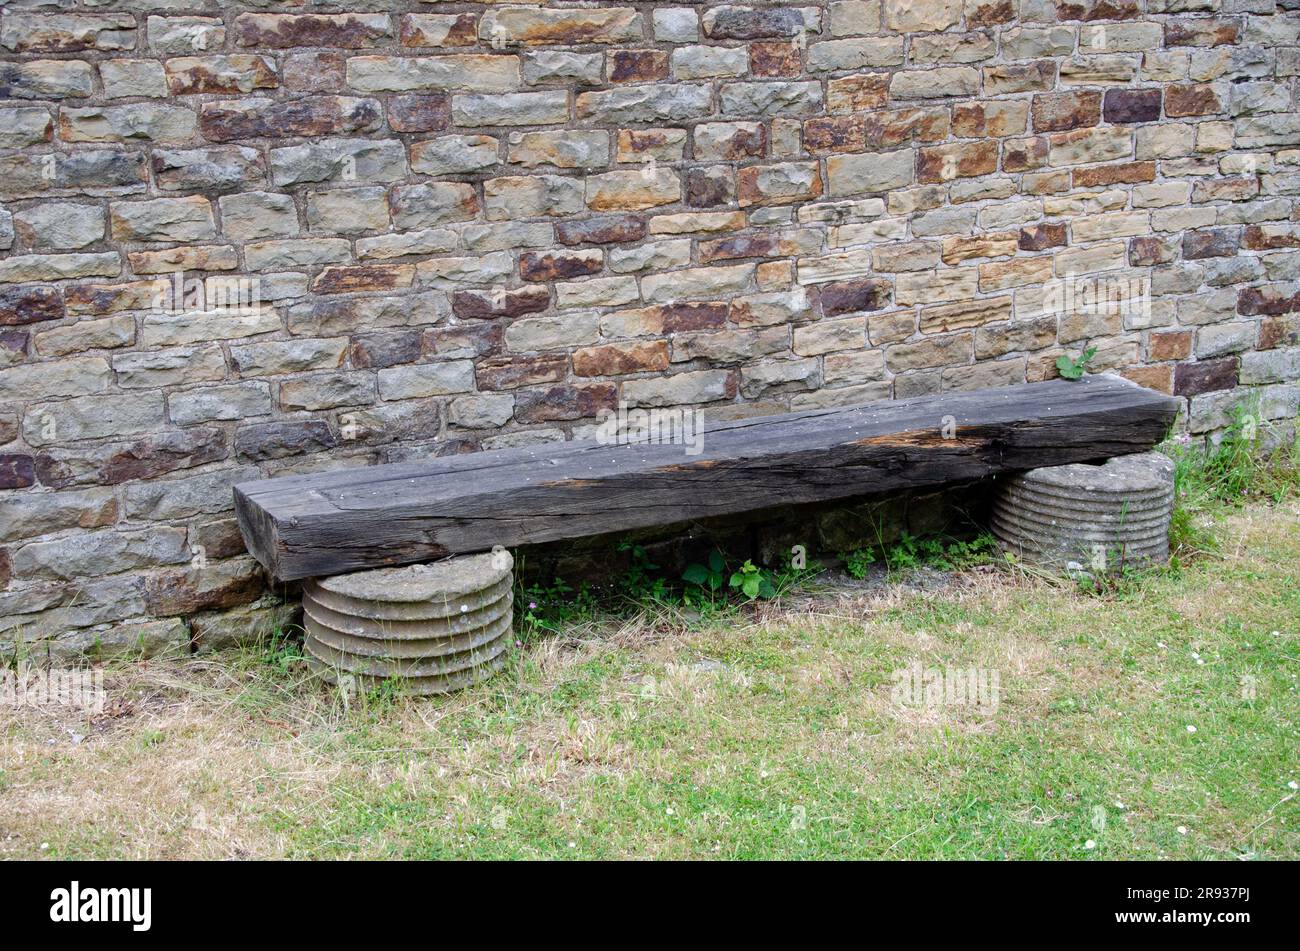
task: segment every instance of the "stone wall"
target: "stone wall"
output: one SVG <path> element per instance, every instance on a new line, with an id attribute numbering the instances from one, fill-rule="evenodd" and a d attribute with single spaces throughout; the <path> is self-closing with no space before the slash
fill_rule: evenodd
<path id="1" fill-rule="evenodd" d="M 1249 389 L 1271 418 L 1294 416 L 1300 390 L 1300 3 L 1292 0 L 856 0 L 747 6 L 676 2 L 525 5 L 362 0 L 220 3 L 210 0 L 9 0 L 0 19 L 0 645 L 22 639 L 58 656 L 98 646 L 212 644 L 281 619 L 231 519 L 231 483 L 253 477 L 572 438 L 612 406 L 704 405 L 713 419 L 1045 379 L 1062 353 L 1097 347 L 1094 365 L 1186 398 L 1193 433 L 1214 431 Z M 1076 307 L 1072 291 L 1144 290 L 1143 307 Z"/>

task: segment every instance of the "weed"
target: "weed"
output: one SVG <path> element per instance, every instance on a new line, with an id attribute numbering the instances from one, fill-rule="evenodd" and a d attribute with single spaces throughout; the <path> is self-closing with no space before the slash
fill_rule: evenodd
<path id="1" fill-rule="evenodd" d="M 747 560 L 730 576 L 729 585 L 733 590 L 738 590 L 749 600 L 754 600 L 758 598 L 771 599 L 776 596 L 776 590 L 771 580 L 770 573 L 753 564 L 752 560 Z"/>
<path id="2" fill-rule="evenodd" d="M 942 571 L 958 571 L 993 562 L 997 553 L 997 544 L 992 535 L 985 533 L 971 539 L 947 539 L 943 537 L 917 538 L 904 530 L 897 543 L 885 549 L 884 556 L 889 572 L 893 575 L 927 566 Z"/>
<path id="3" fill-rule="evenodd" d="M 874 550 L 869 548 L 860 548 L 851 552 L 845 553 L 840 556 L 846 572 L 855 579 L 862 580 L 867 576 L 870 565 L 876 561 L 876 556 Z"/>
<path id="4" fill-rule="evenodd" d="M 1083 351 L 1077 359 L 1071 357 L 1067 354 L 1062 354 L 1057 360 L 1055 365 L 1062 378 L 1069 380 L 1079 380 L 1083 375 L 1087 365 L 1095 356 L 1097 349 L 1094 345 Z"/>

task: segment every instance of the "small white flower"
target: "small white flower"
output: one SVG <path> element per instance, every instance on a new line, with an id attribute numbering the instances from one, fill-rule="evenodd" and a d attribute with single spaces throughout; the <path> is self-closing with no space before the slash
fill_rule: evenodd
<path id="1" fill-rule="evenodd" d="M 1095 849 L 1096 845 L 1095 841 L 1090 839 L 1085 842 L 1084 847 L 1087 850 L 1091 850 Z"/>
<path id="2" fill-rule="evenodd" d="M 1300 789 L 1300 785 L 1294 779 L 1287 784 L 1289 789 L 1295 790 Z"/>
<path id="3" fill-rule="evenodd" d="M 1181 835 L 1186 835 L 1188 830 L 1185 826 L 1181 825 L 1177 827 L 1177 832 Z"/>
<path id="4" fill-rule="evenodd" d="M 460 609 L 461 613 L 467 613 L 469 609 L 468 609 L 467 605 L 461 605 Z"/>
<path id="5" fill-rule="evenodd" d="M 671 815 L 670 816 L 675 814 L 674 810 L 672 807 L 668 807 L 666 810 L 667 815 Z"/>
<path id="6" fill-rule="evenodd" d="M 1199 659 L 1200 657 L 1199 653 L 1196 651 L 1191 651 L 1191 656 L 1196 659 Z"/>
<path id="7" fill-rule="evenodd" d="M 576 844 L 573 840 L 568 842 L 568 847 L 571 848 L 576 848 Z"/>
<path id="8" fill-rule="evenodd" d="M 1166 649 L 1167 645 L 1162 641 L 1158 641 L 1157 646 L 1162 649 Z"/>
<path id="9" fill-rule="evenodd" d="M 1189 734 L 1193 734 L 1197 732 L 1197 728 L 1193 725 L 1189 724 L 1186 727 L 1186 729 Z"/>
<path id="10" fill-rule="evenodd" d="M 1280 637 L 1280 631 L 1275 630 L 1271 632 L 1271 636 L 1276 637 Z"/>
<path id="11" fill-rule="evenodd" d="M 1121 809 L 1121 810 L 1125 808 L 1121 800 L 1116 800 L 1115 803 L 1116 808 Z"/>
<path id="12" fill-rule="evenodd" d="M 1205 661 L 1201 658 L 1197 658 L 1196 661 L 1197 665 L 1204 665 Z"/>
<path id="13" fill-rule="evenodd" d="M 49 849 L 49 842 L 44 842 L 40 844 L 40 850 L 44 851 Z"/>

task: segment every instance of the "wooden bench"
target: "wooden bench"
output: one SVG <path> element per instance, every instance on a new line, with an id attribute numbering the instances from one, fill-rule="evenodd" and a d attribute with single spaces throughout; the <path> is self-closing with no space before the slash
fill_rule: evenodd
<path id="1" fill-rule="evenodd" d="M 446 556 L 682 522 L 797 503 L 831 500 L 978 479 L 997 473 L 1103 459 L 1147 450 L 1168 434 L 1180 402 L 1117 377 L 1103 375 L 1072 382 L 1061 380 L 733 421 L 706 428 L 701 452 L 690 456 L 680 444 L 611 445 L 596 441 L 574 441 L 247 482 L 234 487 L 237 516 L 248 549 L 277 579 L 288 580 L 441 559 Z"/>

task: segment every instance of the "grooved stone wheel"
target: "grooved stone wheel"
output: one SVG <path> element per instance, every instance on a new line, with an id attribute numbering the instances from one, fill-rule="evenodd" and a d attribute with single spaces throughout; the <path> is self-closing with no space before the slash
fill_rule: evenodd
<path id="1" fill-rule="evenodd" d="M 513 603 L 513 561 L 507 552 L 455 557 L 431 564 L 374 570 L 306 581 L 303 594 L 306 657 L 311 667 L 333 683 L 349 680 L 356 686 L 369 687 L 394 678 L 415 694 L 436 694 L 467 687 L 491 675 L 503 665 L 512 639 Z"/>
<path id="2" fill-rule="evenodd" d="M 1102 464 L 1076 464 L 1032 470 L 999 481 L 994 501 L 990 527 L 1003 548 L 1026 560 L 1063 567 L 1073 564 L 1092 571 L 1114 571 L 1125 565 L 1167 561 L 1168 539 L 1174 496 L 1174 463 L 1156 451 L 1113 458 Z"/>

